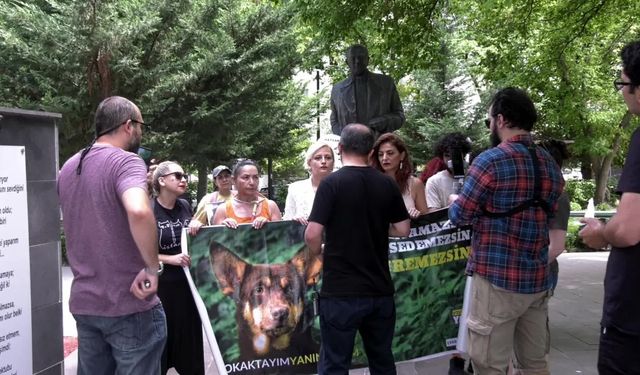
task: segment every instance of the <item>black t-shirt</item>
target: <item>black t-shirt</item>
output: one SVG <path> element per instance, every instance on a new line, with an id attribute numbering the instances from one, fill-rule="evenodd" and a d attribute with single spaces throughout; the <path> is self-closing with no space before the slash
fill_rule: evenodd
<path id="1" fill-rule="evenodd" d="M 321 295 L 333 297 L 346 296 L 378 296 L 393 295 L 394 289 L 388 266 L 388 237 L 389 225 L 409 218 L 398 186 L 391 178 L 370 167 L 358 167 L 346 166 L 325 178 L 318 188 L 309 220 L 324 225 L 326 239 L 323 254 L 323 274 Z"/>
<path id="2" fill-rule="evenodd" d="M 604 298 L 602 326 L 613 326 L 622 331 L 632 334 L 640 334 L 640 299 L 638 293 L 638 287 L 640 287 L 640 243 L 627 248 L 619 248 L 613 247 L 610 253 L 607 265 L 604 284 L 605 294 Z M 618 193 L 640 193 L 640 128 L 635 130 L 631 138 L 629 150 L 618 186 Z"/>
<path id="3" fill-rule="evenodd" d="M 178 199 L 172 209 L 166 209 L 154 199 L 154 204 L 153 208 L 158 230 L 159 254 L 170 255 L 175 255 L 181 253 L 181 235 L 183 227 L 187 227 L 192 216 L 191 208 L 187 201 L 183 199 Z M 166 280 L 178 278 L 185 278 L 181 267 L 165 264 L 165 270 L 161 278 Z"/>
<path id="4" fill-rule="evenodd" d="M 570 215 L 570 202 L 567 193 L 563 191 L 558 199 L 557 208 L 556 213 L 555 211 L 554 216 L 549 218 L 549 229 L 553 229 L 568 230 L 568 223 Z"/>

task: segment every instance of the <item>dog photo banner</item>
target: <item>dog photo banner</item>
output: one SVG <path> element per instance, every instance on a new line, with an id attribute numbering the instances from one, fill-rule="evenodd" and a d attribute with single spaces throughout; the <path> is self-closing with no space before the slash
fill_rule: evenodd
<path id="1" fill-rule="evenodd" d="M 204 355 L 215 359 L 218 374 L 313 374 L 317 372 L 320 342 L 319 319 L 313 317 L 312 296 L 314 289 L 321 290 L 321 260 L 311 256 L 304 243 L 304 226 L 294 221 L 269 222 L 259 231 L 248 225 L 241 225 L 235 230 L 220 226 L 203 227 L 195 237 L 186 236 L 187 249 L 192 260 L 188 275 L 207 335 L 211 352 Z M 471 229 L 453 227 L 447 224 L 446 209 L 423 216 L 413 222 L 409 238 L 390 238 L 389 265 L 396 288 L 396 331 L 393 350 L 397 362 L 427 357 L 454 349 L 464 289 L 464 268 L 469 251 Z M 358 335 L 353 357 L 353 368 L 366 367 L 366 358 Z"/>

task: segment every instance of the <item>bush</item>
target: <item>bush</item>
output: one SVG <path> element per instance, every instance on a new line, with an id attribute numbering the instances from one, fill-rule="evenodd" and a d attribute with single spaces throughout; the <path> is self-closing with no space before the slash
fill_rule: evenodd
<path id="1" fill-rule="evenodd" d="M 581 207 L 577 210 L 586 209 L 589 199 L 594 197 L 595 193 L 595 184 L 593 180 L 571 180 L 566 182 L 565 186 L 565 190 L 569 197 L 569 199 L 572 204 L 571 210 L 574 210 L 574 206 L 573 203 L 577 203 Z"/>
<path id="2" fill-rule="evenodd" d="M 580 223 L 578 218 L 569 218 L 568 226 L 566 238 L 565 247 L 568 252 L 579 251 L 586 248 L 578 234 L 580 227 Z"/>
<path id="3" fill-rule="evenodd" d="M 573 211 L 579 211 L 583 209 L 580 205 L 579 203 L 575 202 L 571 201 L 573 202 L 570 202 L 570 210 Z"/>

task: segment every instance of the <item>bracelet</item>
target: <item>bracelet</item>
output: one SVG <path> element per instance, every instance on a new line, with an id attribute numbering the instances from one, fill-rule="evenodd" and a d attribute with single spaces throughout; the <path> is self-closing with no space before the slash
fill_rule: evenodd
<path id="1" fill-rule="evenodd" d="M 159 261 L 159 265 L 157 270 L 155 273 L 157 276 L 163 275 L 162 274 L 164 270 L 164 265 L 162 261 Z M 149 274 L 153 275 L 154 273 L 152 270 L 149 269 L 149 267 L 145 267 L 145 271 L 148 275 Z"/>

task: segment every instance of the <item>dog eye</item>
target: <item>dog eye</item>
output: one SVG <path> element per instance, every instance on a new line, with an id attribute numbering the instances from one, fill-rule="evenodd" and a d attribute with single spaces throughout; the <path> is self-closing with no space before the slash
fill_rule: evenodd
<path id="1" fill-rule="evenodd" d="M 262 294 L 264 291 L 264 287 L 261 285 L 259 285 L 255 288 L 255 292 L 258 294 Z"/>

